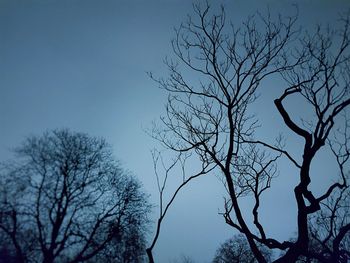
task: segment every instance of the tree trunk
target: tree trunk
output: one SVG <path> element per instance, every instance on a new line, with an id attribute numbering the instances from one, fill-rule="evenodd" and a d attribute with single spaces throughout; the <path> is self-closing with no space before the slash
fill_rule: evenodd
<path id="1" fill-rule="evenodd" d="M 150 248 L 146 249 L 146 250 L 149 261 L 149 263 L 154 263 L 154 258 L 153 257 L 152 250 Z"/>
<path id="2" fill-rule="evenodd" d="M 54 258 L 53 253 L 47 252 L 49 253 L 45 253 L 44 256 L 43 263 L 52 263 L 54 262 Z"/>

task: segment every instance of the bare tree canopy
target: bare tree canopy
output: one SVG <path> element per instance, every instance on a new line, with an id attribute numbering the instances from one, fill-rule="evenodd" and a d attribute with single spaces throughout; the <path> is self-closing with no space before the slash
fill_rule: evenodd
<path id="1" fill-rule="evenodd" d="M 320 204 L 321 208 L 319 211 L 312 215 L 309 221 L 309 231 L 310 235 L 309 250 L 309 254 L 301 258 L 299 262 L 319 262 L 335 260 L 336 262 L 347 263 L 350 258 L 350 236 L 349 232 L 350 214 L 350 208 L 349 204 L 350 196 L 350 191 L 349 187 L 343 187 L 345 188 L 335 190 L 329 198 Z"/>
<path id="2" fill-rule="evenodd" d="M 325 204 L 331 200 L 337 191 L 341 192 L 347 188 L 347 180 L 349 153 L 349 120 L 346 113 L 350 104 L 350 61 L 349 14 L 340 16 L 336 29 L 318 27 L 311 33 L 297 28 L 297 15 L 285 17 L 257 13 L 238 26 L 228 23 L 223 6 L 218 13 L 213 13 L 208 3 L 204 6 L 194 5 L 195 14 L 179 27 L 172 43 L 175 59 L 164 61 L 170 72 L 168 78 L 158 78 L 149 74 L 169 95 L 165 115 L 161 117 L 161 124 L 154 127 L 152 136 L 161 142 L 163 146 L 181 156 L 195 156 L 203 169 L 200 174 L 220 174 L 227 191 L 223 215 L 225 222 L 244 235 L 257 262 L 264 263 L 271 261 L 263 249 L 284 251 L 273 262 L 295 262 L 302 257 L 313 257 L 322 262 L 343 262 L 342 243 L 349 237 L 350 223 L 344 219 L 334 235 L 331 251 L 327 254 L 317 253 L 308 247 L 314 231 L 310 231 L 310 219 L 315 213 L 330 209 Z M 262 197 L 270 188 L 274 178 L 278 173 L 281 159 L 289 161 L 298 183 L 293 188 L 296 207 L 295 217 L 297 234 L 296 240 L 278 240 L 269 234 L 260 219 Z M 291 136 L 301 140 L 299 157 L 285 145 L 285 139 L 276 134 L 268 142 L 259 138 L 258 128 L 259 116 L 250 116 L 250 109 L 263 91 L 263 82 L 271 77 L 278 78 L 274 92 L 274 100 L 265 103 L 274 103 L 276 112 L 280 115 L 280 125 L 286 128 Z M 312 173 L 311 166 L 317 165 L 316 158 L 322 150 L 332 156 L 334 176 L 340 176 L 321 193 L 312 192 L 312 184 L 320 179 Z M 290 101 L 301 103 L 305 109 L 299 116 L 288 106 Z M 250 212 L 240 203 L 241 197 L 248 197 L 254 202 Z M 276 215 L 284 211 L 275 211 Z"/>
<path id="3" fill-rule="evenodd" d="M 214 258 L 212 263 L 252 263 L 256 262 L 256 261 L 247 241 L 243 234 L 239 234 L 227 240 L 222 244 L 220 246 L 217 250 Z M 265 258 L 270 261 L 271 259 L 271 254 L 269 250 L 261 246 L 260 248 Z"/>
<path id="4" fill-rule="evenodd" d="M 7 252 L 8 260 L 12 259 L 16 262 L 126 262 L 141 262 L 144 252 L 145 234 L 150 206 L 137 180 L 124 170 L 113 158 L 110 146 L 102 139 L 90 137 L 82 133 L 75 133 L 68 130 L 54 130 L 39 137 L 35 136 L 29 137 L 21 146 L 16 149 L 17 158 L 15 162 L 4 165 L 1 171 L 0 212 L 0 236 L 2 251 L 2 258 Z"/>

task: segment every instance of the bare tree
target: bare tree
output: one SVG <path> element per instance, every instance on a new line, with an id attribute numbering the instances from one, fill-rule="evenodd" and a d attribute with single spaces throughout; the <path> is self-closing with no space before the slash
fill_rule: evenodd
<path id="1" fill-rule="evenodd" d="M 304 142 L 300 164 L 294 163 L 299 170 L 299 182 L 294 190 L 298 213 L 297 220 L 298 233 L 296 242 L 288 245 L 288 252 L 277 262 L 294 262 L 299 255 L 309 253 L 307 245 L 310 239 L 308 220 L 312 214 L 321 209 L 321 203 L 328 200 L 334 191 L 346 188 L 347 184 L 345 173 L 349 158 L 349 135 L 348 130 L 349 122 L 345 112 L 350 103 L 349 70 L 350 55 L 349 50 L 349 15 L 340 18 L 342 25 L 341 29 L 331 31 L 330 29 L 323 30 L 319 27 L 313 35 L 308 34 L 301 42 L 304 49 L 303 55 L 307 58 L 304 63 L 300 64 L 291 71 L 283 75 L 289 86 L 281 96 L 275 100 L 275 104 L 286 126 L 298 137 L 302 138 Z M 311 172 L 310 168 L 315 162 L 315 158 L 321 149 L 332 153 L 339 170 L 333 171 L 341 176 L 339 180 L 328 187 L 325 192 L 317 197 L 310 189 L 311 183 Z M 290 114 L 283 104 L 293 96 L 297 96 L 305 101 L 313 117 L 303 117 L 301 124 L 291 118 Z M 321 257 L 318 259 L 327 262 L 337 262 L 334 258 L 327 260 Z M 345 233 L 350 230 L 348 223 L 344 228 Z"/>
<path id="2" fill-rule="evenodd" d="M 256 262 L 255 258 L 251 251 L 250 247 L 246 239 L 243 234 L 239 234 L 227 240 L 222 244 L 220 246 L 217 250 L 214 258 L 212 262 L 215 263 L 252 263 Z M 266 248 L 260 247 L 261 250 L 266 260 L 271 260 L 271 255 L 270 251 Z"/>
<path id="3" fill-rule="evenodd" d="M 148 258 L 150 263 L 154 263 L 153 250 L 158 240 L 160 233 L 163 221 L 168 211 L 178 195 L 184 187 L 188 185 L 192 180 L 209 173 L 211 171 L 216 167 L 212 165 L 207 161 L 203 160 L 202 164 L 198 171 L 194 172 L 189 176 L 187 175 L 186 170 L 186 164 L 191 156 L 183 153 L 178 153 L 175 158 L 170 161 L 170 164 L 166 164 L 163 157 L 165 154 L 155 150 L 152 153 L 154 169 L 155 174 L 156 178 L 159 195 L 159 212 L 155 232 L 150 245 L 146 250 Z M 173 192 L 169 192 L 170 197 L 166 201 L 165 192 L 168 182 L 169 177 L 177 174 L 180 169 L 181 178 L 180 183 L 174 188 Z M 182 262 L 188 262 L 191 260 L 183 257 Z"/>
<path id="4" fill-rule="evenodd" d="M 349 186 L 335 190 L 329 198 L 324 202 L 320 202 L 321 209 L 311 217 L 309 221 L 310 243 L 310 249 L 309 254 L 306 258 L 305 262 L 336 262 L 345 263 L 350 260 L 350 205 L 349 207 L 350 197 Z"/>
<path id="5" fill-rule="evenodd" d="M 348 121 L 343 122 L 340 118 L 350 104 L 349 91 L 349 21 L 347 16 L 341 18 L 341 29 L 334 30 L 318 28 L 314 34 L 295 30 L 296 16 L 273 19 L 271 15 L 256 14 L 237 27 L 227 25 L 224 8 L 217 14 L 212 14 L 208 4 L 202 8 L 198 5 L 194 5 L 195 17 L 189 17 L 188 21 L 180 26 L 172 43 L 177 60 L 165 60 L 170 73 L 169 78 L 157 78 L 151 75 L 161 88 L 169 92 L 166 114 L 161 119 L 162 125 L 155 128 L 153 134 L 167 148 L 178 153 L 196 155 L 199 162 L 213 165 L 221 172 L 229 197 L 225 203 L 225 212 L 222 213 L 227 223 L 244 235 L 256 260 L 260 263 L 264 263 L 268 260 L 262 252 L 262 247 L 286 251 L 274 262 L 295 262 L 299 257 L 309 255 L 308 245 L 310 240 L 309 227 L 309 217 L 321 209 L 321 203 L 327 200 L 335 190 L 346 188 L 345 167 L 349 154 L 347 146 L 348 136 L 342 142 L 334 134 L 339 127 L 348 127 Z M 295 168 L 299 177 L 299 183 L 294 189 L 297 212 L 297 238 L 293 241 L 287 240 L 282 242 L 269 236 L 259 219 L 259 212 L 262 194 L 270 188 L 271 181 L 278 171 L 278 161 L 280 157 L 286 158 Z M 249 115 L 249 108 L 255 101 L 264 80 L 273 75 L 284 80 L 276 84 L 287 86 L 282 95 L 276 95 L 275 106 L 285 125 L 296 137 L 303 139 L 302 155 L 296 157 L 286 148 L 283 140 L 276 135 L 276 145 L 257 139 L 257 117 Z M 321 149 L 327 150 L 334 155 L 339 168 L 335 173 L 340 174 L 340 180 L 330 185 L 322 195 L 316 196 L 310 189 L 311 179 L 310 168 Z M 285 105 L 286 101 L 296 97 L 304 102 L 311 114 L 299 117 L 303 120 L 299 123 Z M 251 195 L 255 204 L 251 210 L 253 222 L 246 215 L 247 211 L 243 212 L 238 198 Z M 344 230 L 348 231 L 348 224 Z"/>
<path id="6" fill-rule="evenodd" d="M 143 193 L 137 180 L 122 169 L 118 163 L 113 159 L 111 149 L 103 139 L 93 138 L 81 133 L 74 133 L 67 130 L 56 130 L 39 137 L 34 136 L 27 139 L 16 151 L 18 159 L 16 163 L 6 164 L 1 173 L 1 196 L 0 231 L 3 245 L 7 241 L 17 262 L 72 262 L 95 261 L 103 257 L 103 262 L 141 262 L 147 217 L 150 207 L 147 201 L 147 196 Z M 125 253 L 134 247 L 136 250 L 131 260 Z"/>
<path id="7" fill-rule="evenodd" d="M 349 186 L 343 188 L 334 190 L 330 197 L 323 202 L 320 203 L 321 209 L 309 218 L 309 231 L 310 235 L 309 246 L 309 250 L 308 254 L 299 258 L 296 262 L 305 263 L 332 262 L 347 263 L 350 259 L 350 233 L 348 229 L 349 228 L 350 218 L 349 203 L 350 199 Z"/>

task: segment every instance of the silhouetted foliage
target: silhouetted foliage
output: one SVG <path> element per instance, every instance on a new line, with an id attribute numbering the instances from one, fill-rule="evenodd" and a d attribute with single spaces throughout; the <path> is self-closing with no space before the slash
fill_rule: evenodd
<path id="1" fill-rule="evenodd" d="M 224 8 L 217 14 L 212 14 L 208 2 L 205 6 L 194 5 L 195 14 L 180 26 L 172 43 L 176 60 L 165 60 L 169 71 L 169 78 L 158 78 L 151 76 L 169 95 L 165 115 L 161 117 L 161 125 L 155 126 L 152 135 L 166 148 L 185 160 L 189 156 L 202 164 L 202 170 L 195 177 L 214 171 L 221 174 L 228 196 L 225 200 L 223 215 L 225 222 L 244 235 L 257 262 L 265 263 L 269 260 L 261 248 L 277 249 L 284 252 L 273 262 L 295 262 L 303 256 L 308 258 L 312 252 L 308 247 L 311 241 L 310 222 L 312 215 L 327 208 L 321 204 L 327 203 L 335 192 L 347 188 L 346 173 L 349 157 L 349 120 L 346 114 L 350 101 L 350 59 L 349 16 L 340 16 L 336 29 L 317 27 L 314 33 L 296 29 L 297 16 L 279 17 L 275 19 L 268 13 L 264 15 L 257 13 L 238 26 L 227 23 Z M 271 183 L 278 172 L 281 158 L 290 162 L 291 170 L 299 180 L 294 189 L 296 208 L 297 235 L 295 240 L 280 241 L 270 236 L 260 219 L 262 195 L 271 188 Z M 263 92 L 263 82 L 271 76 L 278 80 L 273 91 L 275 100 L 265 103 L 274 103 L 282 125 L 294 136 L 301 141 L 299 152 L 292 151 L 278 133 L 268 141 L 258 138 L 259 116 L 252 116 L 249 109 L 257 100 L 258 92 Z M 317 164 L 317 157 L 321 151 L 334 156 L 329 164 L 335 175 L 340 175 L 336 182 L 328 185 L 322 194 L 312 191 L 312 183 L 318 180 L 317 176 L 313 177 L 311 167 Z M 350 222 L 343 221 L 337 238 L 342 242 L 350 229 Z M 161 222 L 166 214 L 161 212 L 155 238 L 149 250 L 149 259 L 153 262 L 151 251 L 157 239 Z M 240 202 L 241 197 L 249 198 L 254 202 L 251 208 L 243 207 Z M 303 111 L 295 111 L 289 108 L 291 101 L 303 106 Z M 335 258 L 324 257 L 320 254 L 317 258 L 326 262 L 337 262 Z M 189 180 L 190 176 L 176 189 L 173 199 Z M 339 251 L 341 242 L 333 243 L 332 251 Z M 169 170 L 171 166 L 165 169 L 165 179 Z M 275 211 L 276 218 L 283 211 Z"/>
<path id="2" fill-rule="evenodd" d="M 0 208 L 0 241 L 2 257 L 9 257 L 17 262 L 125 262 L 141 262 L 144 255 L 144 247 L 147 218 L 150 207 L 147 200 L 147 196 L 142 192 L 139 182 L 120 167 L 119 163 L 113 159 L 111 149 L 103 139 L 94 138 L 82 133 L 75 133 L 64 129 L 46 133 L 40 137 L 34 136 L 30 137 L 19 147 L 15 150 L 18 159 L 3 166 L 1 171 Z"/>
<path id="3" fill-rule="evenodd" d="M 254 256 L 251 251 L 250 247 L 244 235 L 240 234 L 229 239 L 222 244 L 217 250 L 214 258 L 212 263 L 252 263 L 257 262 Z M 271 253 L 266 248 L 260 247 L 259 248 L 268 262 L 271 260 Z"/>

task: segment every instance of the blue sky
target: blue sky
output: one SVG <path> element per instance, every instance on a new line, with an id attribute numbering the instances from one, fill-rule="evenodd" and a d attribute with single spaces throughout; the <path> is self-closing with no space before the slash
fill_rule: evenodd
<path id="1" fill-rule="evenodd" d="M 160 76 L 166 76 L 166 70 L 162 62 L 165 56 L 172 56 L 170 41 L 174 35 L 173 27 L 179 25 L 192 11 L 192 2 L 187 0 L 62 0 L 0 0 L 0 161 L 10 158 L 9 150 L 20 143 L 26 135 L 39 134 L 46 130 L 64 127 L 102 137 L 112 144 L 117 158 L 140 179 L 154 203 L 157 199 L 156 184 L 152 168 L 151 149 L 157 145 L 144 131 L 164 110 L 166 96 L 146 74 L 149 70 Z M 158 262 L 169 262 L 182 254 L 190 256 L 197 262 L 210 262 L 218 245 L 234 233 L 217 213 L 222 208 L 223 187 L 216 177 L 210 176 L 195 183 L 179 197 L 164 224 L 155 253 Z M 319 22 L 334 22 L 338 12 L 350 8 L 350 2 L 346 0 L 300 0 L 295 2 L 299 4 L 301 26 L 308 27 Z M 293 1 L 223 0 L 228 16 L 237 22 L 257 10 L 264 9 L 268 5 L 272 12 L 289 13 Z M 261 135 L 268 137 L 274 128 L 272 122 L 279 121 L 271 99 L 267 104 L 262 100 L 256 107 L 256 112 L 263 108 L 265 112 L 261 117 L 262 123 L 268 123 L 268 127 Z M 270 230 L 278 236 L 285 237 L 293 232 L 294 219 L 287 212 L 279 218 L 286 225 L 269 223 Z M 276 199 L 272 195 L 265 198 L 277 207 L 293 206 L 291 195 L 285 194 Z M 282 192 L 293 185 L 293 179 L 286 180 L 283 176 L 277 180 L 277 191 Z M 268 222 L 271 211 L 267 208 L 264 221 Z M 277 83 L 267 82 L 272 86 Z M 270 98 L 267 92 L 266 101 Z"/>

